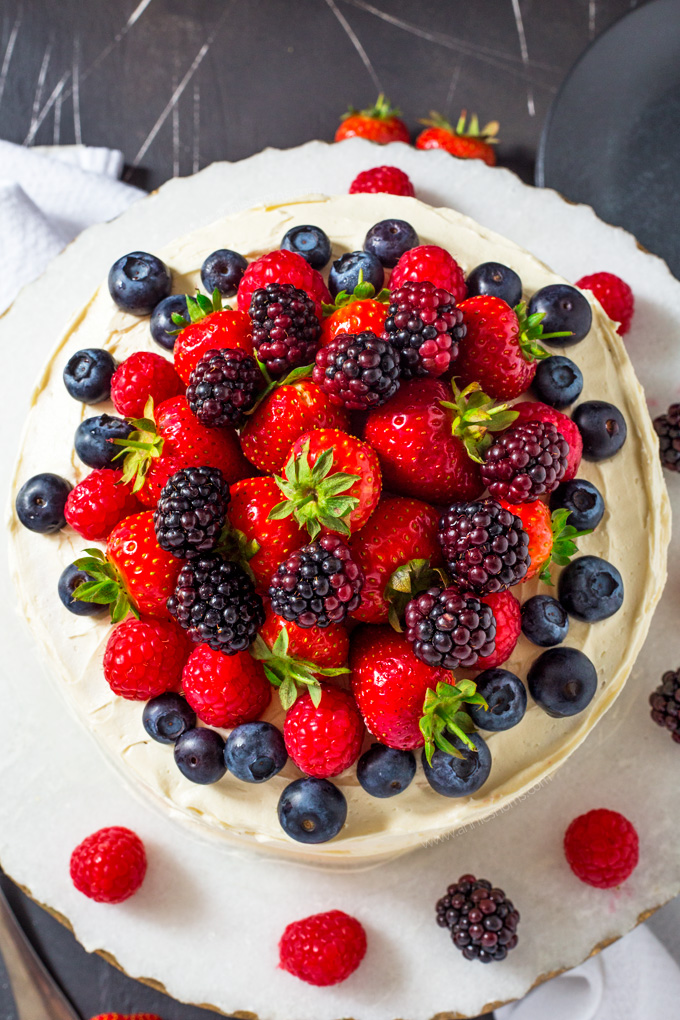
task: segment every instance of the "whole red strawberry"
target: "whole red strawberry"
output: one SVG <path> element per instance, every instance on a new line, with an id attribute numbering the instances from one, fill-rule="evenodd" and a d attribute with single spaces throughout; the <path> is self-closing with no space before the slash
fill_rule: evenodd
<path id="1" fill-rule="evenodd" d="M 288 640 L 287 653 L 290 657 L 309 661 L 321 668 L 339 668 L 346 664 L 349 651 L 349 635 L 345 627 L 339 624 L 331 624 L 327 627 L 304 628 L 297 626 L 294 622 L 286 621 L 272 612 L 267 606 L 265 622 L 258 633 L 270 649 L 273 647 L 282 629 L 286 629 Z"/>
<path id="2" fill-rule="evenodd" d="M 194 649 L 185 664 L 182 676 L 182 688 L 187 701 L 203 722 L 210 726 L 231 728 L 260 718 L 271 700 L 271 686 L 265 675 L 262 665 L 246 651 L 230 655 L 215 651 L 205 643 Z"/>
<path id="3" fill-rule="evenodd" d="M 111 399 L 117 412 L 125 417 L 142 418 L 149 396 L 156 404 L 185 392 L 185 386 L 170 361 L 160 355 L 152 352 L 139 351 L 132 354 L 119 365 L 111 379 Z"/>
<path id="4" fill-rule="evenodd" d="M 598 888 L 611 888 L 619 885 L 629 877 L 637 865 L 639 857 L 639 839 L 636 829 L 628 819 L 618 812 L 602 808 L 592 810 L 574 819 L 566 830 L 564 838 L 564 852 L 571 869 L 582 882 Z"/>
<path id="5" fill-rule="evenodd" d="M 521 618 L 520 603 L 510 591 L 505 591 L 486 595 L 480 599 L 492 608 L 496 623 L 495 649 L 490 655 L 478 658 L 475 669 L 483 670 L 497 667 L 505 663 L 514 650 L 521 633 Z"/>
<path id="6" fill-rule="evenodd" d="M 578 531 L 568 523 L 570 513 L 564 509 L 558 509 L 551 513 L 547 505 L 539 500 L 527 503 L 513 504 L 500 500 L 502 506 L 520 518 L 523 526 L 529 537 L 528 549 L 531 563 L 522 583 L 538 575 L 546 584 L 553 584 L 549 567 L 553 561 L 562 567 L 570 562 L 571 558 L 578 550 L 575 540 L 589 533 L 588 531 Z"/>
<path id="7" fill-rule="evenodd" d="M 236 540 L 234 552 L 246 561 L 259 586 L 267 587 L 271 576 L 278 564 L 306 541 L 306 534 L 292 517 L 270 521 L 268 514 L 281 500 L 281 491 L 272 477 L 255 477 L 243 479 L 230 487 L 231 500 L 227 512 L 227 519 Z"/>
<path id="8" fill-rule="evenodd" d="M 67 498 L 64 510 L 64 515 L 68 524 L 81 536 L 90 541 L 105 541 L 118 522 L 140 510 L 139 500 L 131 491 L 131 486 L 122 482 L 122 472 L 109 469 L 95 469 L 73 488 Z"/>
<path id="9" fill-rule="evenodd" d="M 422 282 L 427 281 L 449 292 L 458 303 L 462 302 L 467 292 L 463 270 L 450 253 L 440 246 L 434 245 L 419 245 L 405 252 L 400 258 L 393 270 L 389 282 L 390 290 L 395 291 L 408 281 Z"/>
<path id="10" fill-rule="evenodd" d="M 583 290 L 590 290 L 601 304 L 608 317 L 618 324 L 617 331 L 621 337 L 629 332 L 634 312 L 635 305 L 633 292 L 629 285 L 619 277 L 612 273 L 603 271 L 585 276 L 578 280 L 575 286 Z"/>
<path id="11" fill-rule="evenodd" d="M 359 921 L 340 910 L 331 910 L 293 922 L 286 927 L 279 943 L 279 967 L 307 983 L 317 986 L 330 986 L 346 980 L 358 967 L 366 953 L 366 933 Z"/>
<path id="12" fill-rule="evenodd" d="M 245 314 L 250 310 L 252 296 L 255 291 L 265 287 L 269 283 L 290 284 L 303 291 L 315 302 L 317 318 L 322 321 L 322 304 L 331 302 L 330 294 L 320 273 L 309 265 L 300 254 L 286 250 L 275 250 L 259 257 L 249 264 L 242 278 L 238 291 L 238 309 Z"/>
<path id="13" fill-rule="evenodd" d="M 215 292 L 211 301 L 199 293 L 195 299 L 188 297 L 187 302 L 190 318 L 190 322 L 181 329 L 175 341 L 173 353 L 175 369 L 182 381 L 188 385 L 193 371 L 202 357 L 209 351 L 223 349 L 239 349 L 253 355 L 252 332 L 252 324 L 246 310 L 222 309 L 219 292 Z M 178 325 L 185 321 L 179 315 L 175 321 Z"/>
<path id="14" fill-rule="evenodd" d="M 128 700 L 148 700 L 162 693 L 179 690 L 183 667 L 189 653 L 191 643 L 187 639 L 185 633 L 173 622 L 154 619 L 128 619 L 113 629 L 109 636 L 104 654 L 103 665 L 104 676 L 113 693 Z"/>
<path id="15" fill-rule="evenodd" d="M 160 547 L 156 538 L 152 512 L 148 511 L 127 517 L 112 530 L 107 543 L 106 556 L 109 563 L 117 573 L 123 590 L 140 613 L 149 616 L 170 619 L 166 606 L 167 598 L 173 593 L 182 561 Z"/>
<path id="16" fill-rule="evenodd" d="M 455 128 L 441 115 L 433 111 L 428 119 L 421 121 L 427 126 L 418 136 L 415 144 L 417 149 L 443 149 L 456 157 L 466 159 L 478 159 L 490 166 L 496 166 L 496 155 L 493 145 L 497 143 L 498 122 L 493 121 L 480 128 L 477 116 L 473 115 L 468 126 L 466 126 L 467 115 L 466 110 L 462 112 Z"/>
<path id="17" fill-rule="evenodd" d="M 321 778 L 328 778 L 339 775 L 352 765 L 359 757 L 364 735 L 364 727 L 362 719 L 351 692 L 324 684 L 318 688 L 302 695 L 287 712 L 283 730 L 286 749 L 293 762 L 305 774 Z"/>
<path id="18" fill-rule="evenodd" d="M 534 402 L 524 401 L 513 405 L 513 411 L 517 413 L 516 425 L 530 421 L 552 422 L 570 446 L 567 460 L 567 467 L 561 482 L 569 481 L 576 476 L 582 458 L 583 446 L 582 438 L 577 425 L 565 414 L 541 402 Z"/>
<path id="19" fill-rule="evenodd" d="M 70 875 L 76 889 L 97 902 L 110 903 L 119 903 L 133 895 L 140 887 L 145 876 L 147 864 L 144 846 L 139 837 L 127 827 L 115 827 L 102 828 L 89 836 L 73 850 L 70 861 Z"/>
<path id="20" fill-rule="evenodd" d="M 360 137 L 379 144 L 387 144 L 391 142 L 399 141 L 410 144 L 410 133 L 405 123 L 400 118 L 400 111 L 392 106 L 381 92 L 374 106 L 360 111 L 352 107 L 343 117 L 340 125 L 336 131 L 334 140 L 338 142 L 353 137 Z"/>
<path id="21" fill-rule="evenodd" d="M 142 1013 L 128 1014 L 110 1013 L 104 1013 L 91 1018 L 91 1020 L 162 1020 L 157 1014 Z"/>
<path id="22" fill-rule="evenodd" d="M 405 172 L 396 167 L 390 166 L 379 166 L 360 172 L 352 182 L 349 189 L 349 194 L 366 193 L 384 193 L 401 196 L 414 197 L 415 191 L 412 182 Z"/>
<path id="23" fill-rule="evenodd" d="M 374 285 L 362 281 L 356 285 L 352 293 L 342 291 L 336 296 L 334 304 L 325 308 L 327 316 L 323 322 L 320 343 L 321 347 L 329 345 L 340 333 L 356 334 L 369 331 L 379 336 L 383 333 L 389 302 L 389 292 L 385 289 L 376 295 Z"/>

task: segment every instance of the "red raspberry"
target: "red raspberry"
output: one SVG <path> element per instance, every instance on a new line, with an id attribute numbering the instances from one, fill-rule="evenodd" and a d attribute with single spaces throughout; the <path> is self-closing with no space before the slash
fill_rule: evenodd
<path id="1" fill-rule="evenodd" d="M 564 852 L 571 869 L 582 882 L 600 888 L 610 888 L 618 885 L 628 878 L 637 865 L 639 857 L 639 841 L 637 831 L 631 822 L 618 812 L 602 808 L 592 810 L 574 819 L 567 828 L 564 838 Z"/>
<path id="2" fill-rule="evenodd" d="M 184 632 L 174 622 L 144 618 L 126 620 L 112 631 L 107 642 L 103 663 L 105 678 L 114 693 L 128 700 L 147 700 L 167 691 L 179 689 L 181 681 L 183 667 L 188 655 L 190 645 Z"/>
<path id="3" fill-rule="evenodd" d="M 521 632 L 521 616 L 520 603 L 512 593 L 506 590 L 484 596 L 481 600 L 492 608 L 496 623 L 495 649 L 490 655 L 478 658 L 475 669 L 483 670 L 500 666 L 507 661 L 515 648 Z"/>
<path id="4" fill-rule="evenodd" d="M 364 171 L 358 174 L 351 184 L 349 190 L 349 194 L 366 193 L 384 193 L 402 196 L 415 197 L 415 191 L 412 183 L 408 175 L 397 167 L 389 166 L 379 166 Z"/>
<path id="5" fill-rule="evenodd" d="M 90 541 L 104 541 L 119 522 L 125 518 L 136 513 L 141 509 L 137 496 L 132 494 L 130 486 L 122 483 L 122 472 L 109 469 L 95 469 L 73 488 L 67 498 L 64 511 L 65 520 L 79 535 Z"/>
<path id="6" fill-rule="evenodd" d="M 366 953 L 366 932 L 358 920 L 340 910 L 332 910 L 327 912 L 316 914 L 292 923 L 286 927 L 279 943 L 279 967 L 306 982 L 316 986 L 329 986 L 346 980 L 358 967 Z"/>
<path id="7" fill-rule="evenodd" d="M 214 650 L 207 644 L 201 644 L 193 650 L 185 665 L 182 677 L 183 690 L 187 701 L 206 725 L 230 728 L 259 719 L 269 704 L 271 697 L 271 687 L 261 663 L 252 658 L 247 650 L 230 655 Z"/>
<path id="8" fill-rule="evenodd" d="M 463 271 L 454 258 L 444 249 L 435 245 L 420 245 L 409 250 L 402 255 L 392 272 L 389 284 L 391 291 L 395 291 L 408 281 L 429 281 L 437 287 L 448 291 L 458 303 L 466 297 L 467 290 Z"/>
<path id="9" fill-rule="evenodd" d="M 287 713 L 284 725 L 284 740 L 288 754 L 300 770 L 309 775 L 321 778 L 328 778 L 338 775 L 353 764 L 359 756 L 364 735 L 363 721 L 353 696 L 347 691 L 323 684 L 320 704 L 315 706 L 309 693 L 302 695 Z"/>
<path id="10" fill-rule="evenodd" d="M 73 850 L 70 861 L 70 873 L 73 883 L 78 890 L 97 902 L 118 903 L 130 897 L 139 889 L 145 876 L 147 863 L 144 846 L 140 838 L 128 828 L 115 826 L 101 829 L 89 836 Z"/>
<path id="11" fill-rule="evenodd" d="M 538 402 L 523 401 L 513 405 L 512 409 L 518 413 L 518 417 L 513 423 L 513 427 L 529 421 L 553 422 L 569 445 L 569 453 L 567 459 L 567 468 L 560 482 L 569 481 L 576 476 L 582 458 L 583 444 L 580 432 L 576 424 L 566 415 L 544 403 Z"/>
<path id="12" fill-rule="evenodd" d="M 322 302 L 332 304 L 332 299 L 320 273 L 311 267 L 302 256 L 297 253 L 285 250 L 277 250 L 268 253 L 255 260 L 248 265 L 238 289 L 238 308 L 244 312 L 249 312 L 252 295 L 257 290 L 265 287 L 269 283 L 291 284 L 303 291 L 315 302 L 318 321 L 323 322 Z"/>
<path id="13" fill-rule="evenodd" d="M 599 301 L 609 318 L 618 323 L 617 332 L 622 336 L 629 332 L 634 312 L 634 296 L 632 290 L 628 284 L 616 275 L 608 272 L 599 272 L 582 277 L 576 284 L 578 288 L 591 291 Z"/>
<path id="14" fill-rule="evenodd" d="M 141 351 L 132 354 L 119 365 L 111 379 L 111 398 L 118 413 L 126 417 L 142 419 L 148 398 L 152 397 L 155 406 L 167 399 L 184 393 L 185 387 L 171 363 L 159 354 Z"/>

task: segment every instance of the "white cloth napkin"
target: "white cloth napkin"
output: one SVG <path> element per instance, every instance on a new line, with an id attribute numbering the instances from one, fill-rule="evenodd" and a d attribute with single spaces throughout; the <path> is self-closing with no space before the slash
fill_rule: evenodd
<path id="1" fill-rule="evenodd" d="M 123 165 L 122 153 L 116 150 L 83 146 L 29 148 L 0 140 L 0 314 L 5 311 L 22 287 L 38 277 L 58 252 L 85 228 L 93 224 L 114 218 L 144 193 L 117 180 Z"/>

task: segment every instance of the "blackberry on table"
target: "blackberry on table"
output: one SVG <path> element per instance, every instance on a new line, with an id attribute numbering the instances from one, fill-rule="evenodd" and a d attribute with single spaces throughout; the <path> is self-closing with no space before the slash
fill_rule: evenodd
<path id="1" fill-rule="evenodd" d="M 663 466 L 669 470 L 680 471 L 680 403 L 671 404 L 666 413 L 655 418 L 652 424 L 659 438 L 660 455 Z"/>
<path id="2" fill-rule="evenodd" d="M 365 410 L 384 404 L 399 388 L 399 357 L 388 340 L 378 338 L 371 330 L 355 334 L 339 333 L 331 343 L 318 350 L 312 379 L 330 398 L 333 404 L 355 410 Z"/>
<path id="3" fill-rule="evenodd" d="M 490 655 L 495 650 L 496 621 L 491 607 L 481 602 L 474 594 L 451 587 L 446 588 L 432 587 L 408 603 L 405 612 L 406 638 L 412 643 L 415 656 L 428 665 L 435 667 L 441 666 L 447 669 L 472 668 L 479 658 Z"/>
<path id="4" fill-rule="evenodd" d="M 335 535 L 327 535 L 299 549 L 281 563 L 271 579 L 269 590 L 272 611 L 277 615 L 304 628 L 316 626 L 323 627 L 342 622 L 348 613 L 359 607 L 364 579 L 363 572 L 352 559 L 348 546 Z"/>
<path id="5" fill-rule="evenodd" d="M 253 326 L 253 345 L 260 360 L 265 364 L 271 376 L 280 377 L 297 366 L 309 364 L 314 360 L 321 329 L 314 301 L 303 291 L 290 284 L 270 283 L 253 293 L 249 311 Z"/>
<path id="6" fill-rule="evenodd" d="M 210 350 L 203 355 L 191 374 L 186 394 L 189 406 L 200 422 L 206 427 L 239 426 L 245 422 L 245 414 L 255 405 L 259 392 L 264 388 L 264 378 L 254 358 L 241 349 Z"/>
<path id="7" fill-rule="evenodd" d="M 515 426 L 499 436 L 487 452 L 485 462 L 481 467 L 481 475 L 492 496 L 513 503 L 519 503 L 532 501 L 555 490 L 566 472 L 570 446 L 552 422 L 530 421 Z"/>
<path id="8" fill-rule="evenodd" d="M 466 334 L 462 311 L 456 307 L 455 299 L 448 291 L 427 281 L 419 282 L 408 281 L 392 293 L 383 335 L 399 353 L 402 377 L 406 379 L 426 375 L 439 376 L 446 372 L 458 356 L 460 342 Z"/>
<path id="9" fill-rule="evenodd" d="M 680 670 L 664 672 L 661 683 L 650 696 L 649 701 L 651 708 L 651 717 L 659 725 L 668 729 L 674 741 L 680 744 Z"/>
<path id="10" fill-rule="evenodd" d="M 518 941 L 517 928 L 521 916 L 502 890 L 493 887 L 489 881 L 467 874 L 447 888 L 446 895 L 436 903 L 437 924 L 450 930 L 452 941 L 466 959 L 488 963 L 505 959 L 509 951 L 517 946 Z"/>
<path id="11" fill-rule="evenodd" d="M 503 591 L 522 580 L 529 568 L 530 556 L 528 551 L 529 537 L 519 517 L 504 508 L 493 498 L 469 503 L 461 502 L 452 504 L 442 515 L 439 526 L 439 538 L 445 560 L 453 582 L 462 588 L 482 595 Z"/>
<path id="12" fill-rule="evenodd" d="M 154 515 L 154 527 L 157 540 L 162 549 L 179 558 L 194 559 L 216 547 L 223 526 L 230 498 L 228 486 L 220 470 L 212 467 L 203 466 L 182 469 L 171 476 L 162 491 Z"/>

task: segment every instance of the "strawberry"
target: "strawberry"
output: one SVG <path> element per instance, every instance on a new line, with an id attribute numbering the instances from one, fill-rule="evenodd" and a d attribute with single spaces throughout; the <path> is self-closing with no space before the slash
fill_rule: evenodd
<path id="1" fill-rule="evenodd" d="M 323 323 L 320 341 L 321 346 L 326 346 L 333 341 L 339 333 L 357 334 L 368 330 L 379 336 L 383 333 L 389 302 L 389 291 L 385 288 L 376 295 L 373 285 L 363 280 L 356 285 L 352 294 L 342 290 L 336 297 L 334 305 L 324 305 L 324 312 L 327 316 Z"/>
<path id="2" fill-rule="evenodd" d="M 223 349 L 239 349 L 253 355 L 252 332 L 252 323 L 246 312 L 229 309 L 222 309 L 220 292 L 216 290 L 211 300 L 200 294 L 195 298 L 187 297 L 187 306 L 190 318 L 190 323 L 176 312 L 173 316 L 173 320 L 180 328 L 175 342 L 173 355 L 176 372 L 184 383 L 188 386 L 193 370 L 204 355 L 209 351 Z"/>
<path id="3" fill-rule="evenodd" d="M 324 303 L 330 303 L 332 299 L 324 281 L 319 271 L 311 267 L 300 254 L 286 250 L 275 250 L 259 257 L 249 264 L 240 283 L 237 297 L 238 307 L 241 312 L 248 313 L 250 309 L 252 296 L 255 291 L 264 287 L 269 283 L 290 284 L 303 291 L 315 302 L 317 319 L 322 320 L 322 307 Z"/>
<path id="4" fill-rule="evenodd" d="M 265 623 L 260 629 L 260 635 L 269 648 L 273 647 L 282 629 L 287 632 L 288 643 L 287 654 L 292 658 L 311 660 L 317 668 L 340 668 L 346 664 L 349 650 L 349 634 L 343 625 L 331 624 L 325 628 L 302 628 L 277 616 L 267 606 Z"/>
<path id="5" fill-rule="evenodd" d="M 66 500 L 64 514 L 67 523 L 80 535 L 88 541 L 104 541 L 118 522 L 140 510 L 138 499 L 131 491 L 131 486 L 122 483 L 122 472 L 110 469 L 96 469 L 91 472 L 71 490 Z"/>
<path id="6" fill-rule="evenodd" d="M 348 138 L 359 137 L 380 144 L 387 144 L 391 142 L 398 141 L 410 144 L 410 133 L 408 128 L 400 117 L 400 111 L 392 106 L 381 92 L 373 107 L 361 110 L 350 107 L 347 113 L 343 115 L 340 126 L 336 130 L 334 141 L 339 142 Z"/>
<path id="7" fill-rule="evenodd" d="M 354 698 L 350 692 L 323 684 L 316 704 L 309 693 L 303 694 L 287 712 L 283 732 L 287 752 L 294 763 L 305 774 L 319 778 L 327 778 L 339 775 L 352 765 L 359 758 L 364 736 L 364 725 Z"/>
<path id="8" fill-rule="evenodd" d="M 360 172 L 352 182 L 349 189 L 349 194 L 366 193 L 382 193 L 410 197 L 415 197 L 415 191 L 411 181 L 407 174 L 397 167 L 389 166 L 379 166 Z"/>
<path id="9" fill-rule="evenodd" d="M 575 286 L 583 290 L 590 290 L 601 304 L 608 317 L 618 324 L 617 331 L 621 337 L 628 333 L 634 313 L 635 304 L 633 292 L 629 285 L 619 277 L 612 273 L 603 271 L 585 276 L 578 280 Z"/>
<path id="10" fill-rule="evenodd" d="M 426 127 L 418 136 L 415 144 L 417 149 L 442 149 L 456 157 L 466 159 L 478 159 L 490 166 L 496 166 L 496 154 L 493 147 L 497 142 L 498 122 L 493 121 L 480 128 L 477 115 L 472 115 L 469 125 L 466 127 L 467 112 L 463 110 L 455 128 L 443 117 L 433 110 L 428 118 L 421 121 Z"/>
<path id="11" fill-rule="evenodd" d="M 467 291 L 464 272 L 452 255 L 442 247 L 435 245 L 419 245 L 403 253 L 390 275 L 390 291 L 394 292 L 407 281 L 430 282 L 438 288 L 444 289 L 452 295 L 456 302 L 460 302 L 465 298 Z"/>
<path id="12" fill-rule="evenodd" d="M 170 362 L 160 355 L 152 352 L 138 351 L 126 358 L 118 367 L 114 373 L 111 382 L 111 399 L 117 412 L 124 417 L 140 418 L 150 396 L 156 404 L 185 392 L 185 386 Z"/>
<path id="13" fill-rule="evenodd" d="M 230 487 L 230 502 L 227 512 L 227 518 L 231 531 L 230 537 L 234 540 L 236 558 L 244 559 L 259 586 L 266 588 L 273 573 L 281 561 L 306 542 L 306 534 L 291 516 L 280 520 L 270 520 L 268 516 L 272 508 L 280 502 L 281 491 L 272 477 L 254 477 L 240 480 Z"/>
<path id="14" fill-rule="evenodd" d="M 245 650 L 229 656 L 204 644 L 196 646 L 186 661 L 182 675 L 182 689 L 188 703 L 202 721 L 209 726 L 230 728 L 259 719 L 269 704 L 271 697 L 271 688 L 261 664 Z"/>
<path id="15" fill-rule="evenodd" d="M 517 415 L 516 425 L 526 421 L 540 421 L 553 423 L 569 445 L 569 451 L 566 471 L 561 482 L 569 481 L 576 476 L 582 458 L 583 448 L 583 441 L 578 427 L 573 420 L 561 412 L 541 402 L 523 401 L 512 406 Z"/>
<path id="16" fill-rule="evenodd" d="M 593 529 L 580 531 L 568 524 L 569 511 L 565 509 L 557 509 L 551 514 L 549 508 L 540 500 L 516 505 L 500 500 L 502 506 L 520 518 L 524 529 L 529 535 L 529 551 L 531 562 L 529 569 L 522 581 L 527 581 L 538 574 L 541 580 L 548 584 L 552 585 L 550 566 L 553 562 L 561 566 L 567 565 L 578 550 L 575 540 L 591 533 Z"/>
<path id="17" fill-rule="evenodd" d="M 512 593 L 506 590 L 501 592 L 493 593 L 483 596 L 480 600 L 490 606 L 493 612 L 496 623 L 495 647 L 493 652 L 486 656 L 478 658 L 475 669 L 482 670 L 498 667 L 508 660 L 514 649 L 521 633 L 521 618 L 520 603 Z M 523 504 L 527 506 L 532 504 Z"/>

